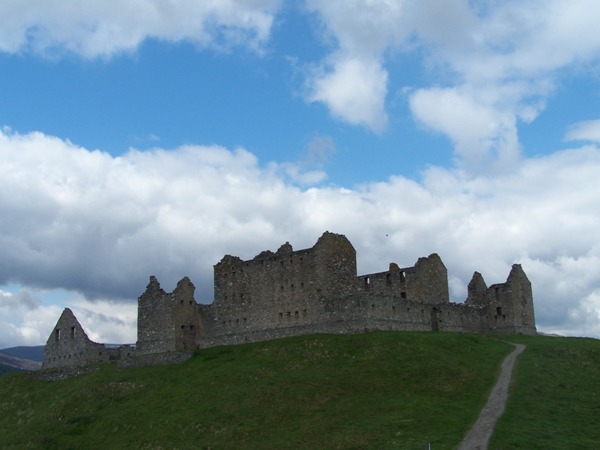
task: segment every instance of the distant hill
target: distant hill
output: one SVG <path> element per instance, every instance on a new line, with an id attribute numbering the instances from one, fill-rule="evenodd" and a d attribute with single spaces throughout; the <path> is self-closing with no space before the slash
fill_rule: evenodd
<path id="1" fill-rule="evenodd" d="M 0 375 L 3 374 L 15 371 L 26 370 L 40 370 L 44 357 L 44 346 L 19 346 L 0 350 Z"/>
<path id="2" fill-rule="evenodd" d="M 0 349 L 0 352 L 9 355 L 19 358 L 26 359 L 34 361 L 43 362 L 44 358 L 44 345 L 37 346 L 20 346 L 3 349 Z"/>
<path id="3" fill-rule="evenodd" d="M 191 359 L 178 365 L 120 369 L 108 362 L 92 373 L 59 381 L 44 381 L 22 374 L 6 374 L 0 382 L 0 448 L 162 448 L 361 449 L 455 449 L 477 418 L 498 375 L 501 362 L 514 347 L 505 341 L 527 344 L 527 348 L 517 360 L 509 400 L 489 448 L 522 449 L 597 448 L 600 441 L 598 422 L 598 380 L 600 376 L 600 341 L 589 339 L 433 333 L 404 333 L 376 332 L 357 335 L 329 335 L 301 336 L 245 345 L 214 347 L 197 351 Z"/>

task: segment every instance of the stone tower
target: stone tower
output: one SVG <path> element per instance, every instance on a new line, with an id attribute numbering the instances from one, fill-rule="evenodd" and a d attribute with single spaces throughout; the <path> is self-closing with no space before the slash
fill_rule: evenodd
<path id="1" fill-rule="evenodd" d="M 151 276 L 146 290 L 138 299 L 138 336 L 136 350 L 138 355 L 195 349 L 198 345 L 198 341 L 201 330 L 197 304 L 194 299 L 195 288 L 192 282 L 186 277 L 179 281 L 175 290 L 171 293 L 164 292 L 155 276 Z"/>
<path id="2" fill-rule="evenodd" d="M 492 285 L 488 289 L 482 276 L 476 271 L 468 287 L 468 296 L 466 301 L 467 305 L 479 306 L 485 310 L 486 322 L 488 331 L 535 335 L 536 331 L 531 284 L 520 264 L 514 264 L 506 282 Z"/>

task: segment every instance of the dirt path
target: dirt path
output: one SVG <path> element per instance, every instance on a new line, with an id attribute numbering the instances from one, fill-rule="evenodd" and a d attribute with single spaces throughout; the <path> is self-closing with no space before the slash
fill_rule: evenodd
<path id="1" fill-rule="evenodd" d="M 503 413 L 508 394 L 508 390 L 515 361 L 518 355 L 525 349 L 525 345 L 515 343 L 516 349 L 506 357 L 502 364 L 499 378 L 491 393 L 485 406 L 482 410 L 477 421 L 459 446 L 457 450 L 486 450 L 497 420 Z"/>

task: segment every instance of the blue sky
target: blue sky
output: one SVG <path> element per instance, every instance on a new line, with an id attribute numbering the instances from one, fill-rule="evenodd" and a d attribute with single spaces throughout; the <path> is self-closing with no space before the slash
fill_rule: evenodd
<path id="1" fill-rule="evenodd" d="M 426 254 L 438 252 L 448 267 L 453 301 L 463 301 L 472 271 L 480 271 L 489 284 L 504 281 L 513 263 L 521 263 L 533 283 L 538 328 L 546 332 L 600 337 L 600 180 L 600 38 L 596 30 L 600 13 L 594 0 L 558 1 L 329 1 L 225 0 L 217 2 L 138 0 L 116 8 L 98 0 L 77 2 L 5 0 L 0 8 L 0 207 L 3 212 L 0 222 L 0 346 L 43 343 L 64 306 L 71 307 L 94 339 L 113 342 L 135 341 L 135 301 L 152 273 L 170 290 L 186 274 L 198 285 L 198 301 L 211 301 L 212 265 L 228 252 L 246 259 L 289 240 L 295 248 L 311 247 L 325 229 L 346 234 L 357 248 L 359 272 L 383 271 L 391 260 L 407 267 Z"/>

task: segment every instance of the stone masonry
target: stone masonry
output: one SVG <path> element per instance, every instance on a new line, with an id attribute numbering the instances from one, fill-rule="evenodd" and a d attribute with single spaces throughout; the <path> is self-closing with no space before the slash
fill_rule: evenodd
<path id="1" fill-rule="evenodd" d="M 126 366 L 141 361 L 165 360 L 165 354 L 218 345 L 252 342 L 288 336 L 318 333 L 356 333 L 374 330 L 419 331 L 490 332 L 536 334 L 531 284 L 520 265 L 514 264 L 506 282 L 488 287 L 480 273 L 475 272 L 468 288 L 466 303 L 450 303 L 446 268 L 437 253 L 419 259 L 414 266 L 403 268 L 392 262 L 387 271 L 357 276 L 355 249 L 345 236 L 326 231 L 312 248 L 294 251 L 289 243 L 284 244 L 275 252 L 265 251 L 248 261 L 227 254 L 214 267 L 214 300 L 212 304 L 197 304 L 194 297 L 194 286 L 187 276 L 183 278 L 172 293 L 164 292 L 155 276 L 151 276 L 146 291 L 138 298 L 138 333 L 136 346 L 109 347 L 90 341 L 70 309 L 65 309 L 47 342 L 44 368 L 70 367 L 117 359 Z"/>

